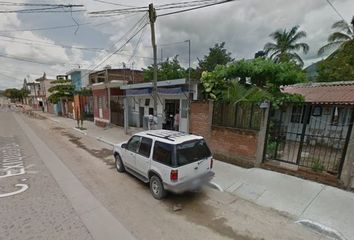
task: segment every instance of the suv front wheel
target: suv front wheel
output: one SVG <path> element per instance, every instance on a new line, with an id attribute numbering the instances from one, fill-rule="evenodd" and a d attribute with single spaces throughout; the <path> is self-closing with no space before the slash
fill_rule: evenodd
<path id="1" fill-rule="evenodd" d="M 150 190 L 154 198 L 159 200 L 164 198 L 165 197 L 167 193 L 163 186 L 161 179 L 155 175 L 153 175 L 150 179 Z"/>

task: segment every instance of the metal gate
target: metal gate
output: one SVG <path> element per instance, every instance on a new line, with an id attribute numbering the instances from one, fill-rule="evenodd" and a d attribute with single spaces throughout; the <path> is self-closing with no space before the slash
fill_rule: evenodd
<path id="1" fill-rule="evenodd" d="M 110 102 L 111 114 L 111 123 L 120 126 L 124 127 L 124 97 L 122 96 L 111 96 Z"/>
<path id="2" fill-rule="evenodd" d="M 339 176 L 341 172 L 353 123 L 354 112 L 352 107 L 347 105 L 322 105 L 300 104 L 291 104 L 286 107 L 279 109 L 271 109 L 271 113 L 268 125 L 266 146 L 265 151 L 265 161 L 278 161 L 309 168 L 317 172 L 325 172 Z"/>

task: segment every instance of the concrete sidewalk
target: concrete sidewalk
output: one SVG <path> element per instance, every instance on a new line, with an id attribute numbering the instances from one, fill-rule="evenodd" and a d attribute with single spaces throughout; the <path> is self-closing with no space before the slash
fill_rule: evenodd
<path id="1" fill-rule="evenodd" d="M 259 205 L 272 208 L 291 215 L 300 220 L 307 220 L 332 229 L 337 231 L 340 236 L 344 239 L 354 239 L 354 194 L 343 190 L 314 182 L 283 174 L 257 168 L 247 169 L 217 161 L 215 165 L 214 170 L 216 174 L 214 180 L 223 190 L 238 196 L 251 201 Z"/>
<path id="2" fill-rule="evenodd" d="M 215 161 L 214 170 L 216 174 L 213 182 L 223 190 L 247 200 L 251 201 L 259 205 L 272 208 L 279 211 L 293 216 L 299 220 L 306 220 L 319 226 L 321 230 L 328 228 L 341 237 L 340 239 L 354 239 L 354 193 L 349 192 L 314 182 L 275 172 L 258 168 L 246 169 L 219 161 Z M 117 143 L 128 139 L 130 135 L 125 135 L 123 129 L 115 127 L 106 129 L 95 126 L 93 122 L 89 122 L 85 121 L 84 126 L 88 130 L 84 131 L 88 136 L 99 139 L 108 144 L 113 143 Z M 66 118 L 58 117 L 45 113 L 38 113 L 53 121 L 58 122 L 62 127 L 71 128 L 76 127 L 76 121 Z M 133 129 L 133 132 L 138 130 Z"/>

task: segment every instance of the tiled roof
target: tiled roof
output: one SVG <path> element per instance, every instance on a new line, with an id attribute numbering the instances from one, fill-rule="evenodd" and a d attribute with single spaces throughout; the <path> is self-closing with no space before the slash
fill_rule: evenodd
<path id="1" fill-rule="evenodd" d="M 294 93 L 299 94 L 305 96 L 305 102 L 329 104 L 327 103 L 346 104 L 354 104 L 354 80 L 349 82 L 342 82 L 320 83 L 313 83 L 299 84 L 287 86 L 282 87 L 282 91 L 286 93 Z"/>

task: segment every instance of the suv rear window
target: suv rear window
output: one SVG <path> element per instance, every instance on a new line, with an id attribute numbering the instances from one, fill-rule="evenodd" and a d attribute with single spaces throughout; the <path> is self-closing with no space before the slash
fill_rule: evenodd
<path id="1" fill-rule="evenodd" d="M 194 140 L 182 143 L 177 145 L 177 162 L 178 166 L 182 166 L 199 160 L 207 158 L 211 156 L 211 153 L 205 141 L 206 140 L 201 139 L 199 140 Z"/>
<path id="2" fill-rule="evenodd" d="M 168 144 L 157 141 L 155 141 L 154 148 L 153 156 L 153 160 L 160 163 L 171 166 L 172 162 L 173 145 Z"/>

